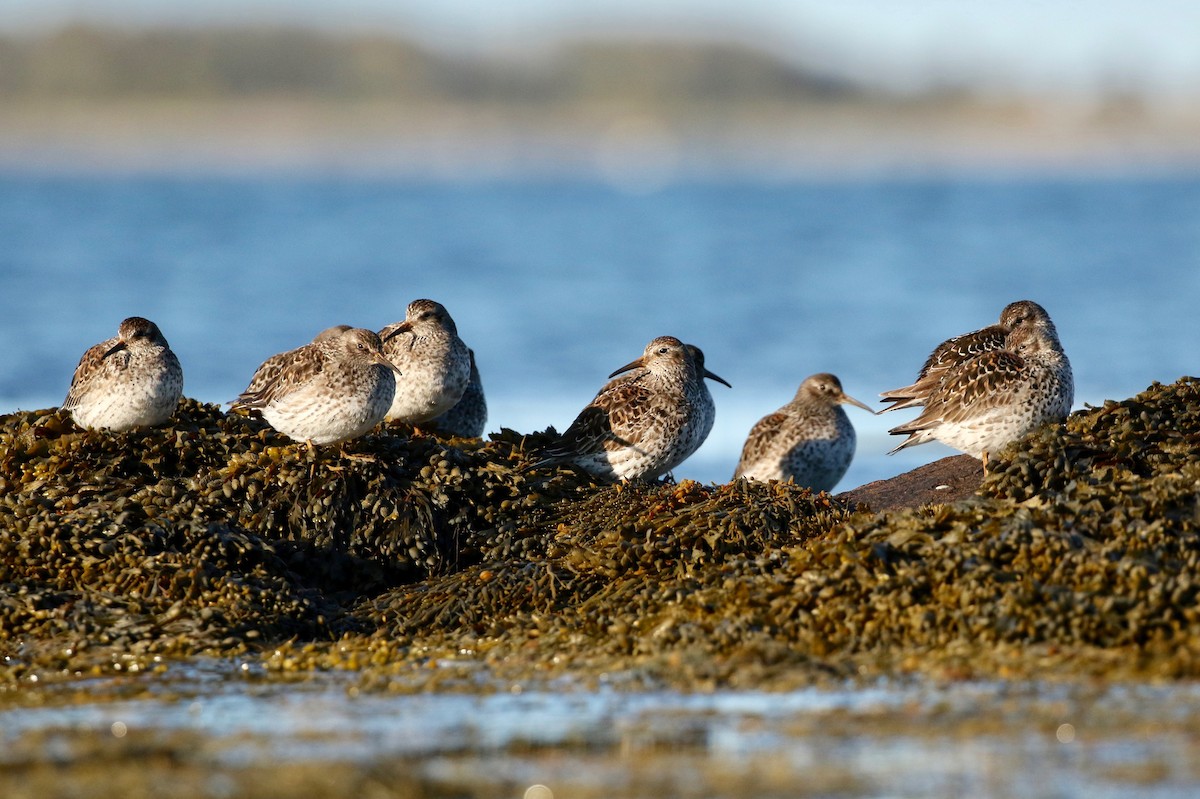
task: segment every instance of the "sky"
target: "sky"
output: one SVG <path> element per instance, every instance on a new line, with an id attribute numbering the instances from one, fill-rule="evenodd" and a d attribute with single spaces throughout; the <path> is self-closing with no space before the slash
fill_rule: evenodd
<path id="1" fill-rule="evenodd" d="M 253 22 L 305 24 L 334 29 L 389 30 L 418 36 L 441 48 L 520 50 L 575 33 L 618 32 L 691 36 L 719 34 L 755 42 L 809 65 L 835 62 L 849 76 L 878 79 L 901 86 L 958 76 L 980 83 L 1029 88 L 1067 84 L 1074 88 L 1114 85 L 1193 95 L 1200 86 L 1200 1 L 1187 0 L 835 0 L 459 0 L 206 0 L 3 0 L 0 4 L 0 29 L 11 31 L 58 24 L 79 19 L 133 25 Z"/>

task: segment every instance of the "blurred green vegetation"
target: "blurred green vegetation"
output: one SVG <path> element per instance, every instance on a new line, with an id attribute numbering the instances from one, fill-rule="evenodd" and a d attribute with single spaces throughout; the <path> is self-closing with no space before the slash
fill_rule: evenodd
<path id="1" fill-rule="evenodd" d="M 792 50 L 772 49 L 768 40 L 593 33 L 560 40 L 507 41 L 472 50 L 447 49 L 395 30 L 323 31 L 314 28 L 253 26 L 136 28 L 75 24 L 55 29 L 0 33 L 0 166 L 147 169 L 331 166 L 454 174 L 513 174 L 539 170 L 592 170 L 651 183 L 676 170 L 762 172 L 975 165 L 989 168 L 1142 165 L 1154 167 L 1200 164 L 1200 112 L 1195 102 L 1164 103 L 1123 83 L 1108 91 L 1084 92 L 1061 85 L 1048 92 L 991 86 L 959 72 L 940 72 L 914 84 L 889 82 L 884 76 L 852 78 L 853 55 L 798 45 Z"/>
<path id="2" fill-rule="evenodd" d="M 565 43 L 530 57 L 447 54 L 397 36 L 322 33 L 311 29 L 223 28 L 126 30 L 75 25 L 37 35 L 0 37 L 0 98 L 42 99 L 113 99 L 158 98 L 233 99 L 271 97 L 456 103 L 493 102 L 555 106 L 618 101 L 682 104 L 710 102 L 835 102 L 856 99 L 866 91 L 848 80 L 810 71 L 745 45 L 696 41 L 582 40 Z"/>

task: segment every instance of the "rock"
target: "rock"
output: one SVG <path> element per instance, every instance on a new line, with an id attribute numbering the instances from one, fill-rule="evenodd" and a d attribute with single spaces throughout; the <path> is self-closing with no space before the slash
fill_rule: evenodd
<path id="1" fill-rule="evenodd" d="M 881 511 L 920 507 L 925 505 L 950 503 L 973 495 L 978 491 L 983 479 L 982 461 L 968 455 L 959 455 L 942 459 L 889 479 L 871 482 L 849 491 L 838 494 L 836 498 L 851 505 L 863 505 L 874 511 Z"/>
<path id="2" fill-rule="evenodd" d="M 438 689 L 449 672 L 428 665 L 463 659 L 508 681 L 619 675 L 625 684 L 686 689 L 792 687 L 825 679 L 876 678 L 918 673 L 954 678 L 1200 677 L 1200 380 L 1185 378 L 1046 426 L 994 455 L 987 478 L 975 460 L 957 456 L 835 497 L 787 484 L 757 482 L 601 485 L 574 470 L 525 470 L 550 434 L 501 432 L 484 442 L 423 436 L 389 425 L 345 448 L 308 449 L 249 421 L 185 399 L 170 426 L 116 434 L 77 430 L 59 411 L 19 413 L 0 420 L 0 688 L 96 673 L 155 669 L 159 658 L 238 653 L 293 676 L 329 668 L 355 670 L 369 685 Z"/>

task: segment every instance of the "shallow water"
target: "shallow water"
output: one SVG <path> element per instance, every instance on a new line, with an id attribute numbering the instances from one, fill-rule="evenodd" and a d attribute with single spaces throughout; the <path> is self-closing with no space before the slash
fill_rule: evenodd
<path id="1" fill-rule="evenodd" d="M 850 394 L 871 403 L 879 391 L 908 383 L 931 348 L 949 335 L 991 324 L 1008 301 L 1030 297 L 1048 307 L 1076 369 L 1076 406 L 1132 396 L 1154 380 L 1170 381 L 1200 369 L 1194 346 L 1200 331 L 1200 179 L 964 177 L 769 182 L 735 179 L 682 183 L 641 195 L 589 180 L 430 181 L 312 174 L 236 177 L 8 174 L 0 176 L 0 349 L 0 411 L 58 405 L 84 348 L 113 334 L 121 317 L 140 313 L 157 321 L 184 363 L 187 394 L 211 403 L 232 400 L 264 357 L 307 341 L 319 330 L 341 321 L 376 328 L 401 318 L 407 301 L 427 295 L 446 304 L 480 361 L 491 410 L 489 429 L 564 429 L 613 369 L 633 359 L 654 335 L 674 334 L 704 348 L 710 368 L 735 386 L 712 385 L 719 413 L 711 438 L 675 476 L 723 483 L 733 471 L 745 434 L 757 419 L 788 401 L 803 377 L 822 370 L 837 373 Z M 849 408 L 860 435 L 858 456 L 841 489 L 893 475 L 950 453 L 938 444 L 885 456 L 896 441 L 885 430 L 909 417 L 899 413 L 877 417 Z"/>
<path id="2" fill-rule="evenodd" d="M 558 797 L 748 796 L 945 797 L 1185 797 L 1200 792 L 1200 686 L 1098 685 L 1034 683 L 885 683 L 772 693 L 737 691 L 687 695 L 668 692 L 629 692 L 608 687 L 487 685 L 489 693 L 393 695 L 358 691 L 353 675 L 318 675 L 299 683 L 264 682 L 235 664 L 203 663 L 197 666 L 172 666 L 164 676 L 97 680 L 69 688 L 75 698 L 82 686 L 94 699 L 84 704 L 56 701 L 51 688 L 45 706 L 0 710 L 0 766 L 20 770 L 48 760 L 65 773 L 74 765 L 84 767 L 102 744 L 114 768 L 122 768 L 121 741 L 141 750 L 187 746 L 189 764 L 227 778 L 233 796 L 245 769 L 321 764 L 353 771 L 398 764 L 433 795 L 519 796 L 532 785 L 546 785 Z"/>

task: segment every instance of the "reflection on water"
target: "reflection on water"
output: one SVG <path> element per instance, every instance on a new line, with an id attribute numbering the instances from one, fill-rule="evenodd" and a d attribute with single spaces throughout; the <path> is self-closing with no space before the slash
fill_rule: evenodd
<path id="1" fill-rule="evenodd" d="M 1190 796 L 1200 789 L 1200 741 L 1194 733 L 1200 706 L 1199 686 L 1011 684 L 1000 683 L 892 684 L 774 693 L 731 691 L 703 694 L 578 690 L 569 685 L 524 690 L 518 685 L 487 686 L 492 693 L 395 695 L 358 692 L 352 675 L 316 675 L 312 681 L 292 684 L 264 683 L 218 663 L 175 667 L 154 681 L 96 682 L 92 687 L 97 699 L 143 688 L 139 697 L 15 709 L 0 711 L 0 764 L 11 767 L 49 758 L 64 767 L 95 750 L 91 739 L 157 740 L 164 746 L 183 735 L 194 758 L 230 775 L 250 766 L 327 763 L 365 769 L 398 761 L 428 784 L 472 786 L 472 795 L 502 795 L 506 786 L 546 785 L 557 796 L 739 796 L 772 795 L 1041 797 Z M 21 744 L 53 732 L 54 751 L 32 751 Z"/>

